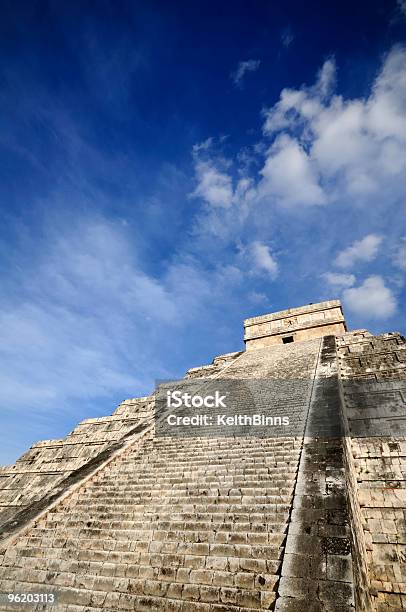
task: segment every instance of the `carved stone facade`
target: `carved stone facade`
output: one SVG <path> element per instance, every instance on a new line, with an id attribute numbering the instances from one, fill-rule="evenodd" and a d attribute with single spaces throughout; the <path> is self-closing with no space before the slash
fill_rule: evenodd
<path id="1" fill-rule="evenodd" d="M 340 302 L 337 300 L 333 300 L 282 311 L 248 319 L 244 321 L 246 350 L 261 348 L 277 344 L 302 341 L 317 337 L 322 337 L 328 335 L 338 335 L 346 332 L 346 326 Z"/>
<path id="2" fill-rule="evenodd" d="M 0 610 L 114 611 L 118 610 L 200 612 L 252 612 L 256 610 L 342 612 L 353 610 L 384 612 L 406 609 L 405 559 L 406 467 L 406 342 L 398 333 L 373 336 L 365 330 L 346 332 L 340 304 L 334 301 L 251 319 L 246 328 L 247 351 L 217 356 L 210 365 L 189 370 L 184 382 L 197 388 L 205 381 L 282 381 L 283 387 L 263 386 L 263 400 L 298 423 L 295 434 L 241 436 L 231 429 L 229 435 L 158 437 L 155 410 L 156 396 L 124 401 L 110 417 L 85 420 L 65 439 L 37 443 L 12 466 L 0 467 Z M 57 599 L 55 604 L 7 604 L 7 593 L 53 593 Z M 242 385 L 239 404 L 247 413 L 254 409 Z M 292 327 L 293 342 L 283 343 L 285 324 Z M 271 335 L 263 335 L 271 323 Z"/>

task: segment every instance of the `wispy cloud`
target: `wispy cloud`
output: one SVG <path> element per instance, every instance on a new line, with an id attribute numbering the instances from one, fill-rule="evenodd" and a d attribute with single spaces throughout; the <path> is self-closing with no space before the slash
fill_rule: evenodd
<path id="1" fill-rule="evenodd" d="M 275 256 L 271 252 L 270 247 L 256 240 L 251 246 L 251 251 L 254 267 L 257 271 L 263 272 L 264 271 L 269 274 L 272 279 L 276 278 L 278 274 L 278 265 Z"/>
<path id="2" fill-rule="evenodd" d="M 195 165 L 198 184 L 193 194 L 195 196 L 199 196 L 210 205 L 216 207 L 227 207 L 231 206 L 233 199 L 233 193 L 232 180 L 230 176 L 216 168 L 213 162 L 198 160 Z"/>
<path id="3" fill-rule="evenodd" d="M 254 72 L 258 70 L 261 62 L 260 60 L 255 60 L 252 59 L 248 60 L 239 62 L 236 70 L 231 73 L 230 77 L 236 87 L 242 87 L 243 80 L 247 73 Z"/>
<path id="4" fill-rule="evenodd" d="M 374 234 L 369 234 L 360 240 L 356 241 L 349 247 L 341 251 L 336 258 L 336 265 L 343 268 L 349 268 L 360 262 L 369 262 L 376 258 L 379 247 L 382 242 L 382 236 Z"/>
<path id="5" fill-rule="evenodd" d="M 290 46 L 293 42 L 295 37 L 291 29 L 292 28 L 286 27 L 283 31 L 281 35 L 281 40 L 282 44 L 286 49 L 290 47 Z"/>
<path id="6" fill-rule="evenodd" d="M 8 278 L 9 294 L 0 301 L 0 356 L 2 365 L 0 379 L 0 404 L 11 410 L 21 411 L 23 405 L 25 414 L 48 414 L 56 408 L 60 416 L 75 412 L 80 405 L 101 399 L 133 397 L 152 391 L 155 378 L 173 376 L 179 365 L 176 347 L 195 321 L 216 316 L 208 308 L 215 294 L 218 306 L 231 298 L 227 293 L 241 286 L 241 271 L 220 261 L 213 270 L 205 267 L 185 251 L 168 263 L 164 272 L 158 276 L 145 271 L 129 226 L 96 215 L 80 215 L 73 220 L 66 217 L 63 231 L 51 221 L 36 234 L 25 228 L 24 242 L 31 252 L 31 261 L 15 259 L 14 271 Z"/>
<path id="7" fill-rule="evenodd" d="M 113 223 L 97 219 L 87 221 L 64 235 L 53 234 L 38 248 L 32 265 L 24 267 L 24 273 L 16 271 L 14 279 L 15 292 L 0 304 L 2 370 L 0 390 L 0 402 L 10 407 L 26 402 L 27 409 L 46 410 L 56 402 L 61 408 L 80 398 L 92 399 L 120 391 L 141 388 L 149 379 L 152 384 L 154 374 L 140 352 L 138 365 L 129 363 L 127 341 L 144 344 L 141 321 L 153 320 L 169 326 L 175 323 L 180 312 L 174 296 L 167 287 L 142 272 L 136 261 L 124 232 Z M 154 369 L 159 371 L 161 367 L 155 359 Z"/>
<path id="8" fill-rule="evenodd" d="M 335 290 L 339 290 L 353 286 L 355 284 L 356 278 L 353 274 L 336 273 L 332 272 L 328 272 L 321 275 L 331 287 Z"/>

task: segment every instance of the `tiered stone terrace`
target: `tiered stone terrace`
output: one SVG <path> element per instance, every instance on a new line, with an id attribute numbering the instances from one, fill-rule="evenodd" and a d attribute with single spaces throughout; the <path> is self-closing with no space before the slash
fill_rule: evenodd
<path id="1" fill-rule="evenodd" d="M 405 342 L 397 333 L 374 337 L 365 330 L 218 356 L 210 365 L 188 370 L 187 379 L 198 388 L 202 379 L 292 381 L 292 393 L 269 397 L 269 402 L 297 419 L 300 425 L 299 434 L 275 437 L 224 435 L 205 437 L 158 437 L 153 420 L 155 396 L 124 401 L 110 418 L 84 420 L 66 439 L 37 443 L 14 465 L 0 469 L 0 593 L 21 592 L 56 593 L 57 604 L 19 605 L 21 610 L 95 611 L 100 610 L 239 612 L 274 609 L 280 612 L 348 612 L 354 609 L 384 611 L 406 609 L 404 566 L 405 555 L 404 434 L 401 425 L 404 418 Z M 386 419 L 386 437 L 360 437 L 360 431 Z M 382 379 L 391 386 L 383 393 L 377 382 Z M 2 598 L 0 610 L 16 610 Z M 400 436 L 392 436 L 394 414 Z M 366 378 L 371 388 L 360 385 Z"/>

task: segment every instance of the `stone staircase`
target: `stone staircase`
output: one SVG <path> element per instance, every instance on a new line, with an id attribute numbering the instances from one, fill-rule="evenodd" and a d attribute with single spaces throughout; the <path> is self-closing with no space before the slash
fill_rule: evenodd
<path id="1" fill-rule="evenodd" d="M 300 575 L 292 564 L 292 552 L 311 557 L 306 550 L 287 549 L 287 539 L 308 543 L 309 527 L 302 517 L 292 523 L 292 513 L 306 496 L 298 475 L 317 364 L 320 360 L 322 340 L 315 339 L 292 346 L 276 346 L 231 356 L 207 374 L 207 379 L 278 379 L 283 384 L 274 388 L 264 385 L 262 401 L 274 409 L 294 416 L 302 428 L 301 435 L 272 437 L 233 434 L 227 437 L 214 430 L 214 436 L 158 436 L 153 424 L 144 426 L 140 434 L 131 434 L 106 461 L 24 525 L 10 535 L 0 555 L 0 593 L 53 593 L 57 599 L 55 604 L 19 604 L 19 610 L 51 610 L 78 612 L 101 610 L 239 612 L 274 609 L 297 612 L 309 603 L 305 592 L 297 590 Z M 309 611 L 342 611 L 333 600 L 341 576 L 330 577 L 325 573 L 314 580 L 315 593 Z M 321 565 L 329 552 L 323 548 L 325 538 L 316 534 L 312 539 L 321 547 Z M 247 405 L 246 390 L 242 384 L 241 406 L 250 414 L 255 407 Z M 326 461 L 322 460 L 313 469 L 318 469 L 318 481 L 323 481 Z M 0 600 L 0 611 L 15 610 L 4 598 Z M 319 599 L 317 592 L 321 585 L 330 592 Z M 198 388 L 201 382 L 193 375 L 190 383 Z M 294 584 L 297 591 L 286 593 L 286 586 Z M 351 576 L 344 586 L 351 591 Z M 339 538 L 347 535 L 347 530 L 340 529 Z"/>
<path id="2" fill-rule="evenodd" d="M 269 609 L 274 599 L 300 450 L 300 441 L 293 439 L 259 439 L 255 438 L 223 439 L 194 438 L 187 441 L 155 438 L 147 441 L 142 449 L 131 449 L 68 500 L 40 520 L 35 528 L 8 550 L 1 568 L 2 591 L 14 590 L 16 581 L 20 589 L 58 592 L 58 609 L 75 609 L 85 605 L 86 609 L 143 610 L 248 610 Z"/>
<path id="3" fill-rule="evenodd" d="M 0 612 L 54 610 L 61 612 L 109 611 L 244 612 L 263 610 L 286 612 L 396 612 L 406 609 L 406 341 L 398 332 L 372 336 L 366 329 L 338 334 L 221 355 L 209 365 L 189 369 L 184 380 L 163 383 L 156 395 L 124 401 L 111 416 L 83 421 L 64 439 L 38 442 L 12 466 L 0 467 Z M 232 394 L 231 413 L 287 415 L 295 425 L 284 430 L 216 425 L 205 431 L 182 425 L 175 431 L 165 426 L 167 409 L 159 396 L 171 387 L 203 395 L 218 388 Z M 7 603 L 7 593 L 54 594 L 55 603 Z M 326 323 L 323 303 L 304 308 L 314 331 Z M 278 313 L 278 317 L 299 325 L 289 311 Z M 189 414 L 185 407 L 177 415 Z"/>

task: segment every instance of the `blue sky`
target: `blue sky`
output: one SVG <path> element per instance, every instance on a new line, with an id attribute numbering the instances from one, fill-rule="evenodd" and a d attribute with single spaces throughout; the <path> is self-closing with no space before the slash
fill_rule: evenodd
<path id="1" fill-rule="evenodd" d="M 140 2 L 116 2 L 3 2 L 0 29 L 0 320 L 0 464 L 13 462 L 33 441 L 64 436 L 83 418 L 110 414 L 121 400 L 150 393 L 156 379 L 182 376 L 187 368 L 210 362 L 215 354 L 242 349 L 243 318 L 324 299 L 341 298 L 350 328 L 366 327 L 373 332 L 404 330 L 406 251 L 405 202 L 406 150 L 406 7 L 405 1 L 331 2 Z"/>

